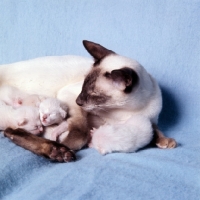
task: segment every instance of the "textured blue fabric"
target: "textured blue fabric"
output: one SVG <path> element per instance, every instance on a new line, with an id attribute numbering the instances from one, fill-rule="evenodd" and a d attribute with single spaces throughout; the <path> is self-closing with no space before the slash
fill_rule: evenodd
<path id="1" fill-rule="evenodd" d="M 78 161 L 73 163 L 57 164 L 37 156 L 15 145 L 0 133 L 0 199 L 16 200 L 65 199 L 73 200 L 80 199 L 112 199 L 141 199 L 200 200 L 200 194 L 200 105 L 200 0 L 194 0 L 108 0 L 96 0 L 92 1 L 84 0 L 78 1 L 70 0 L 27 0 L 0 0 L 0 64 L 8 63 L 48 55 L 60 55 L 69 54 L 89 56 L 82 46 L 82 40 L 87 39 L 101 44 L 121 54 L 138 60 L 158 81 L 162 88 L 164 106 L 160 118 L 159 125 L 167 136 L 173 137 L 178 141 L 179 145 L 176 149 L 162 150 L 155 148 L 146 148 L 136 153 L 125 154 L 118 153 L 102 156 L 92 149 L 85 149 L 77 153 Z"/>

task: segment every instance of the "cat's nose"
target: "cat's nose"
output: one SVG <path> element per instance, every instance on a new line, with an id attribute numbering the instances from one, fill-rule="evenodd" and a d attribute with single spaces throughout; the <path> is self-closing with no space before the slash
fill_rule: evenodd
<path id="1" fill-rule="evenodd" d="M 76 102 L 79 106 L 83 106 L 83 102 L 80 98 L 79 96 L 76 100 Z"/>

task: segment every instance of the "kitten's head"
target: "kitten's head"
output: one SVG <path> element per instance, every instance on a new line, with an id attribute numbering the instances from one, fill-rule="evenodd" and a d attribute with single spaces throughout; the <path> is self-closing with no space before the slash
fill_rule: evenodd
<path id="1" fill-rule="evenodd" d="M 39 117 L 39 113 L 38 108 L 30 106 L 22 106 L 16 109 L 16 111 L 17 127 L 20 128 L 25 129 L 27 131 L 31 132 L 33 134 L 38 134 L 42 132 L 43 130 L 43 128 Z"/>
<path id="2" fill-rule="evenodd" d="M 83 84 L 81 92 L 76 100 L 77 104 L 87 111 L 91 112 L 104 111 L 110 109 L 116 109 L 128 104 L 130 95 L 132 93 L 136 90 L 138 86 L 139 80 L 138 72 L 140 71 L 140 65 L 135 61 L 125 57 L 118 55 L 112 51 L 105 48 L 98 44 L 91 42 L 87 41 L 83 41 L 83 43 L 88 52 L 93 56 L 95 61 L 93 67 L 86 77 Z"/>
<path id="3" fill-rule="evenodd" d="M 66 105 L 62 103 L 58 100 L 55 98 L 47 98 L 40 103 L 39 107 L 40 119 L 42 123 L 44 126 L 48 126 L 54 124 L 58 124 L 64 120 L 66 118 L 67 114 L 67 109 L 68 109 Z"/>

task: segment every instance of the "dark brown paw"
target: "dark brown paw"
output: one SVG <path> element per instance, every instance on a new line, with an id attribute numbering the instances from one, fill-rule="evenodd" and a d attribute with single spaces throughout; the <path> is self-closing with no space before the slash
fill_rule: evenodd
<path id="1" fill-rule="evenodd" d="M 158 138 L 156 142 L 156 146 L 163 149 L 170 148 L 175 148 L 177 145 L 176 141 L 172 138 L 168 138 L 164 137 L 162 138 Z"/>
<path id="2" fill-rule="evenodd" d="M 67 147 L 63 146 L 53 146 L 50 152 L 49 157 L 51 160 L 59 162 L 68 162 L 75 161 L 76 159 L 75 154 L 71 149 L 70 151 Z"/>

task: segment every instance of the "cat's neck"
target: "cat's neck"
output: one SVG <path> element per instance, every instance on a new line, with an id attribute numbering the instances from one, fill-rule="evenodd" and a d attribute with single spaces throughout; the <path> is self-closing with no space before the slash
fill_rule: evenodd
<path id="1" fill-rule="evenodd" d="M 90 113 L 89 118 L 90 116 L 90 120 L 88 121 L 92 122 L 92 125 L 90 126 L 97 128 L 102 125 L 105 124 L 116 124 L 116 121 L 118 124 L 123 123 L 129 119 L 132 116 L 133 112 L 127 109 L 127 110 L 123 108 L 124 109 L 114 109 L 107 111 L 103 111 L 94 113 Z"/>

